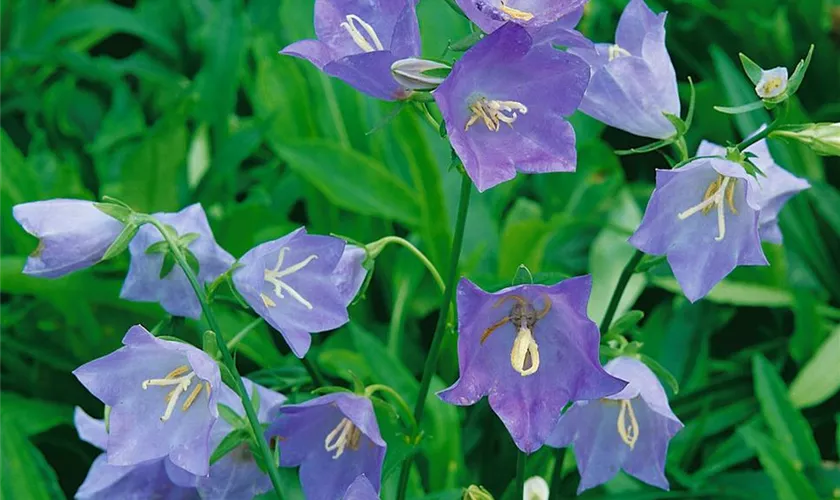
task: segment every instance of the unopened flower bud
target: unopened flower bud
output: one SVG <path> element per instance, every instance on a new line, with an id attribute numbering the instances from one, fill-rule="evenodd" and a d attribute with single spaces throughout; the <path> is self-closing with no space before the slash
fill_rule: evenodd
<path id="1" fill-rule="evenodd" d="M 523 500 L 548 500 L 549 496 L 549 487 L 545 479 L 539 476 L 534 476 L 527 479 L 524 484 L 523 495 Z"/>
<path id="2" fill-rule="evenodd" d="M 810 124 L 794 130 L 783 130 L 775 131 L 772 135 L 795 140 L 803 143 L 809 146 L 812 150 L 818 154 L 828 156 L 840 156 L 840 123 L 820 123 L 816 124 Z"/>
<path id="3" fill-rule="evenodd" d="M 416 58 L 406 58 L 394 62 L 391 66 L 391 71 L 394 78 L 398 83 L 406 88 L 414 90 L 431 90 L 436 88 L 444 81 L 445 77 L 440 75 L 447 74 L 451 70 L 450 66 L 440 62 Z"/>
<path id="4" fill-rule="evenodd" d="M 470 485 L 466 490 L 465 488 L 463 495 L 462 500 L 494 500 L 494 498 L 484 487 L 477 485 Z"/>

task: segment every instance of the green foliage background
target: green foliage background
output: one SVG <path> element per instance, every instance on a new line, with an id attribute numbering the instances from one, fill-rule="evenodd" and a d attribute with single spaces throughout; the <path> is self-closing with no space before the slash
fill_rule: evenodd
<path id="1" fill-rule="evenodd" d="M 365 242 L 396 233 L 416 243 L 444 274 L 459 186 L 446 142 L 410 107 L 395 115 L 397 104 L 374 101 L 325 76 L 310 65 L 276 53 L 286 44 L 312 35 L 312 0 L 124 0 L 113 3 L 91 0 L 15 0 L 2 2 L 2 257 L 0 265 L 2 284 L 2 499 L 71 498 L 98 451 L 78 440 L 71 424 L 74 404 L 100 416 L 103 408 L 70 374 L 76 366 L 114 350 L 129 325 L 140 323 L 200 343 L 201 323 L 168 318 L 157 305 L 130 303 L 117 298 L 128 261 L 127 256 L 59 280 L 38 280 L 21 275 L 22 263 L 37 243 L 11 219 L 12 205 L 58 197 L 91 198 L 114 195 L 142 211 L 174 211 L 200 201 L 209 214 L 218 241 L 235 256 L 304 224 L 314 233 L 335 233 Z M 644 351 L 671 371 L 682 386 L 672 405 L 687 426 L 672 443 L 667 469 L 674 493 L 654 491 L 623 475 L 586 496 L 622 499 L 693 498 L 823 499 L 840 496 L 840 326 L 840 164 L 799 146 L 776 142 L 771 145 L 778 163 L 811 181 L 814 188 L 792 200 L 782 214 L 785 247 L 766 246 L 771 268 L 739 269 L 704 300 L 692 305 L 680 296 L 666 265 L 633 278 L 622 308 L 641 309 L 647 316 L 632 337 L 645 343 Z M 642 145 L 644 141 L 575 115 L 580 160 L 577 173 L 522 177 L 473 198 L 460 272 L 487 287 L 508 284 L 521 262 L 544 279 L 592 273 L 596 281 L 589 314 L 598 322 L 621 270 L 633 251 L 625 240 L 638 223 L 653 186 L 654 168 L 666 165 L 658 154 L 618 158 L 612 150 Z M 688 143 L 692 153 L 702 138 L 721 143 L 738 140 L 769 119 L 763 109 L 732 119 L 713 110 L 712 105 L 739 105 L 755 97 L 736 61 L 740 50 L 765 67 L 792 66 L 815 44 L 814 60 L 793 108 L 800 121 L 840 120 L 840 5 L 834 0 L 673 0 L 648 2 L 655 10 L 668 9 L 668 45 L 681 81 L 695 80 L 699 105 Z M 389 383 L 411 403 L 433 329 L 440 292 L 423 268 L 405 250 L 388 249 L 379 257 L 368 296 L 351 309 L 352 323 L 338 332 L 321 336 L 311 356 L 334 381 L 349 380 L 348 370 L 368 383 Z M 466 410 L 444 405 L 431 395 L 420 456 L 408 496 L 457 499 L 460 487 L 477 482 L 502 497 L 514 475 L 516 458 L 510 439 L 485 402 Z M 277 334 L 261 324 L 238 347 L 238 362 L 244 373 L 293 396 L 310 383 Z M 421 0 L 419 8 L 425 56 L 441 56 L 447 44 L 469 33 L 468 24 L 439 0 Z M 572 497 L 577 481 L 571 454 L 544 448 L 528 462 L 529 472 L 556 479 L 552 489 Z M 609 41 L 625 0 L 591 0 L 580 29 L 595 41 Z M 389 447 L 383 499 L 393 496 L 399 461 L 409 450 L 390 414 L 381 412 Z M 448 333 L 434 390 L 458 377 L 454 333 Z M 249 315 L 218 305 L 226 336 L 232 337 L 253 320 Z M 289 498 L 300 498 L 294 471 L 285 470 Z"/>

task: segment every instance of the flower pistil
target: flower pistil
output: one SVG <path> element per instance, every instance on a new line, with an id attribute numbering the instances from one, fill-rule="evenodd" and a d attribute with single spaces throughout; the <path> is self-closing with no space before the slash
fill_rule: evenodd
<path id="1" fill-rule="evenodd" d="M 617 430 L 623 442 L 632 450 L 639 437 L 639 425 L 637 420 L 630 400 L 623 398 L 620 402 L 620 408 L 617 420 Z"/>
<path id="2" fill-rule="evenodd" d="M 489 327 L 482 334 L 480 341 L 482 345 L 491 333 L 508 322 L 512 322 L 517 329 L 517 334 L 514 341 L 510 356 L 511 366 L 524 377 L 536 373 L 540 364 L 538 345 L 533 335 L 533 329 L 537 321 L 545 316 L 550 309 L 551 303 L 546 295 L 545 300 L 545 305 L 543 309 L 538 311 L 523 297 L 517 295 L 503 296 L 493 306 L 498 307 L 509 299 L 515 301 L 510 314 Z"/>
<path id="3" fill-rule="evenodd" d="M 714 240 L 721 241 L 725 238 L 726 229 L 725 224 L 724 201 L 726 201 L 733 215 L 739 215 L 734 202 L 734 195 L 737 179 L 719 174 L 715 181 L 710 184 L 704 194 L 703 200 L 698 204 L 678 214 L 679 220 L 684 220 L 698 212 L 702 212 L 705 216 L 713 208 L 717 208 L 717 213 L 719 234 Z"/>
<path id="4" fill-rule="evenodd" d="M 618 58 L 623 57 L 631 56 L 631 53 L 617 44 L 609 45 L 608 54 L 608 60 L 612 61 Z"/>
<path id="5" fill-rule="evenodd" d="M 354 14 L 350 14 L 345 17 L 347 21 L 340 24 L 350 35 L 358 47 L 365 52 L 383 51 L 384 47 L 372 26 L 363 20 L 358 16 Z M 361 27 L 362 31 L 356 26 L 356 22 Z M 369 38 L 367 38 L 362 32 L 363 29 Z"/>
<path id="6" fill-rule="evenodd" d="M 183 365 L 176 368 L 169 373 L 162 379 L 148 379 L 142 382 L 142 389 L 147 390 L 149 386 L 176 386 L 165 395 L 167 405 L 164 413 L 159 419 L 165 423 L 170 418 L 181 395 L 189 389 L 195 376 L 195 372 L 189 370 L 188 365 Z M 181 410 L 185 412 L 191 407 L 200 394 L 202 387 L 205 388 L 209 396 L 211 389 L 209 383 L 205 382 L 203 383 L 199 382 L 195 386 L 182 405 Z"/>
<path id="7" fill-rule="evenodd" d="M 303 297 L 293 288 L 288 284 L 282 281 L 282 278 L 293 274 L 302 269 L 313 260 L 319 257 L 314 254 L 309 256 L 297 264 L 292 265 L 285 269 L 281 270 L 283 264 L 285 253 L 290 249 L 287 247 L 282 247 L 278 255 L 278 260 L 273 269 L 264 269 L 264 281 L 271 283 L 274 287 L 274 294 L 279 298 L 285 298 L 284 290 L 309 310 L 313 309 L 312 304 Z M 271 298 L 261 292 L 260 296 L 267 307 L 275 307 L 276 303 Z"/>
<path id="8" fill-rule="evenodd" d="M 514 101 L 491 100 L 481 97 L 473 102 L 469 107 L 472 114 L 465 126 L 465 132 L 480 119 L 481 119 L 488 129 L 495 132 L 499 131 L 502 121 L 512 128 L 514 123 L 518 117 L 518 113 L 525 114 L 528 112 L 528 108 L 520 102 Z"/>

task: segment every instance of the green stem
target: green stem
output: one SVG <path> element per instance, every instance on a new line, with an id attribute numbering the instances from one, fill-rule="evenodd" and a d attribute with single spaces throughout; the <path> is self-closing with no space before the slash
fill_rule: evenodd
<path id="1" fill-rule="evenodd" d="M 417 423 L 412 413 L 411 409 L 398 392 L 389 386 L 382 384 L 369 385 L 365 390 L 365 396 L 368 397 L 372 396 L 375 392 L 385 392 L 391 395 L 402 411 L 411 428 L 411 431 L 416 435 L 418 428 Z"/>
<path id="2" fill-rule="evenodd" d="M 263 321 L 262 318 L 257 318 L 247 325 L 240 331 L 230 340 L 226 343 L 228 350 L 233 350 L 238 343 L 249 333 L 259 325 Z"/>
<path id="3" fill-rule="evenodd" d="M 388 244 L 393 243 L 400 245 L 407 249 L 420 260 L 430 273 L 441 291 L 445 292 L 446 286 L 440 274 L 432 262 L 418 249 L 410 242 L 401 237 L 393 236 L 387 236 L 371 243 L 366 246 L 372 257 L 376 257 Z"/>
<path id="4" fill-rule="evenodd" d="M 325 380 L 319 369 L 316 366 L 316 365 L 304 357 L 299 359 L 310 376 L 315 385 L 319 387 L 323 387 L 327 385 Z"/>
<path id="5" fill-rule="evenodd" d="M 456 225 L 448 270 L 448 274 L 435 332 L 425 364 L 417 399 L 415 404 L 414 415 L 417 424 L 421 425 L 428 393 L 432 378 L 435 372 L 445 331 L 450 308 L 454 295 L 456 281 L 458 276 L 458 265 L 461 252 L 472 185 L 468 176 L 462 173 L 462 180 Z M 413 457 L 411 454 L 403 461 L 400 474 L 397 496 L 397 500 L 404 500 Z"/>
<path id="6" fill-rule="evenodd" d="M 601 335 L 605 334 L 608 330 L 613 320 L 623 294 L 636 268 L 644 256 L 643 252 L 637 250 L 634 254 L 623 270 L 620 276 L 615 289 L 611 298 L 604 317 L 600 327 Z"/>
<path id="7" fill-rule="evenodd" d="M 776 114 L 774 121 L 772 122 L 758 133 L 753 135 L 742 141 L 736 146 L 739 151 L 743 151 L 754 144 L 766 138 L 782 124 L 786 117 L 788 108 L 788 101 L 786 101 L 780 106 L 781 108 Z"/>
<path id="8" fill-rule="evenodd" d="M 550 493 L 549 498 L 554 498 L 561 499 L 561 487 L 563 480 L 563 464 L 565 459 L 566 449 L 564 448 L 559 448 L 554 450 L 555 462 L 554 464 L 550 486 Z"/>
<path id="9" fill-rule="evenodd" d="M 270 449 L 263 435 L 263 430 L 238 370 L 229 350 L 221 334 L 220 326 L 209 304 L 205 291 L 186 259 L 178 244 L 166 230 L 162 223 L 150 216 L 138 216 L 140 223 L 149 223 L 156 227 L 169 245 L 174 258 L 185 274 L 199 301 L 206 320 L 210 328 L 214 332 L 218 348 L 222 355 L 222 362 L 229 370 L 233 376 L 236 391 L 242 402 L 254 439 L 258 446 L 268 471 L 269 476 L 278 499 L 282 499 L 281 480 Z"/>
<path id="10" fill-rule="evenodd" d="M 526 475 L 525 471 L 527 458 L 527 454 L 520 450 L 518 453 L 517 465 L 516 484 L 516 489 L 514 492 L 514 498 L 517 498 L 524 493 L 525 474 Z"/>

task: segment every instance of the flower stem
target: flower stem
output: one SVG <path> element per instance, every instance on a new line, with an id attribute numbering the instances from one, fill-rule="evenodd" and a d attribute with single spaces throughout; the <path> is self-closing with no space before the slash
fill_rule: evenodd
<path id="1" fill-rule="evenodd" d="M 269 476 L 278 499 L 282 499 L 281 480 L 270 449 L 263 435 L 263 430 L 238 370 L 229 350 L 222 336 L 219 324 L 210 306 L 204 289 L 186 259 L 177 241 L 174 240 L 165 228 L 162 223 L 150 216 L 138 215 L 141 223 L 149 223 L 156 227 L 167 242 L 175 260 L 186 276 L 199 301 L 207 323 L 215 335 L 217 346 L 222 355 L 222 362 L 229 370 L 233 376 L 236 391 L 242 402 L 254 439 L 257 444 L 268 471 Z"/>
<path id="2" fill-rule="evenodd" d="M 418 249 L 410 242 L 398 236 L 387 236 L 371 243 L 365 246 L 374 257 L 378 255 L 388 244 L 393 243 L 400 245 L 407 249 L 418 258 L 427 269 L 442 292 L 447 288 L 440 274 L 432 262 L 426 256 L 423 252 Z"/>
<path id="3" fill-rule="evenodd" d="M 758 132 L 740 142 L 736 147 L 739 151 L 743 151 L 754 144 L 766 138 L 774 131 L 782 125 L 786 118 L 788 109 L 788 101 L 784 101 L 784 103 L 776 109 L 774 121 Z"/>
<path id="4" fill-rule="evenodd" d="M 517 464 L 516 485 L 516 489 L 514 492 L 514 498 L 518 498 L 524 491 L 525 475 L 526 462 L 527 458 L 527 454 L 520 450 L 518 453 Z"/>
<path id="5" fill-rule="evenodd" d="M 613 320 L 623 294 L 636 268 L 644 256 L 642 251 L 636 250 L 636 251 L 623 270 L 620 276 L 615 289 L 611 298 L 603 320 L 600 326 L 600 331 L 603 336 L 608 330 Z"/>
<path id="6" fill-rule="evenodd" d="M 319 369 L 316 366 L 316 365 L 304 357 L 299 359 L 310 376 L 314 384 L 319 387 L 323 387 L 327 385 L 325 380 Z"/>
<path id="7" fill-rule="evenodd" d="M 450 263 L 438 320 L 430 349 L 426 360 L 419 390 L 414 410 L 414 417 L 418 426 L 422 425 L 422 421 L 427 397 L 432 378 L 435 372 L 446 327 L 451 303 L 454 297 L 455 286 L 458 275 L 458 268 L 467 216 L 472 185 L 468 176 L 462 173 L 462 180 L 456 225 L 450 256 Z M 404 500 L 406 493 L 407 485 L 413 459 L 413 455 L 409 455 L 402 463 L 396 500 Z"/>

